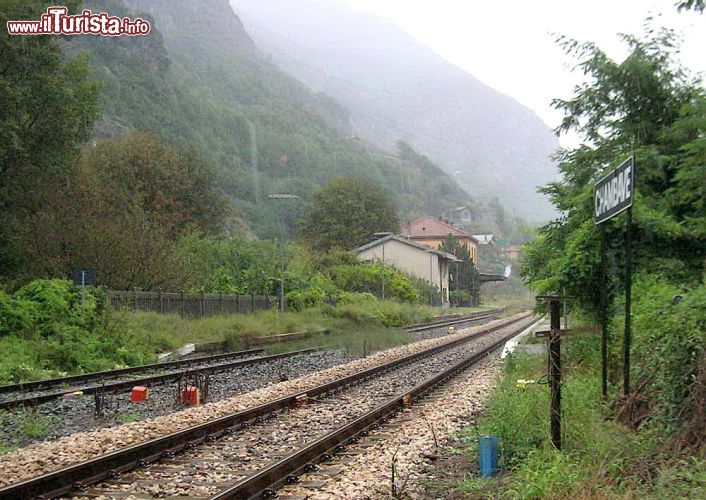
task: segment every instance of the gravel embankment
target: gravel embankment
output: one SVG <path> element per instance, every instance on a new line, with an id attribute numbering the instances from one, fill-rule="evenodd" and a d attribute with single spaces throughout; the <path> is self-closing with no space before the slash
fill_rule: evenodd
<path id="1" fill-rule="evenodd" d="M 324 481 L 322 488 L 311 490 L 299 485 L 287 486 L 279 492 L 282 497 L 305 495 L 312 499 L 323 500 L 344 498 L 354 500 L 378 498 L 392 498 L 391 472 L 393 463 L 396 471 L 396 498 L 429 499 L 426 484 L 434 478 L 433 462 L 455 433 L 473 423 L 477 415 L 481 412 L 498 376 L 500 364 L 498 357 L 494 356 L 466 372 L 447 387 L 434 393 L 431 399 L 402 412 L 347 451 L 358 454 L 336 459 L 315 472 L 300 478 L 304 484 L 310 481 Z"/>
<path id="2" fill-rule="evenodd" d="M 6 485 L 104 454 L 129 445 L 135 444 L 255 406 L 292 393 L 310 388 L 388 361 L 438 345 L 445 344 L 461 336 L 479 332 L 508 319 L 494 321 L 486 325 L 471 328 L 451 336 L 427 340 L 379 352 L 371 356 L 291 380 L 275 384 L 217 402 L 137 422 L 129 422 L 115 427 L 75 433 L 53 441 L 36 443 L 3 455 L 0 464 L 0 486 Z"/>
<path id="3" fill-rule="evenodd" d="M 235 483 L 254 471 L 262 469 L 280 457 L 295 451 L 305 443 L 310 442 L 352 421 L 397 395 L 403 394 L 433 374 L 490 345 L 499 338 L 507 334 L 507 330 L 502 331 L 434 355 L 384 375 L 346 389 L 332 396 L 314 400 L 300 408 L 287 410 L 264 422 L 258 423 L 214 443 L 202 445 L 194 450 L 178 455 L 176 464 L 161 463 L 144 470 L 138 470 L 123 476 L 119 484 L 109 484 L 101 487 L 108 497 L 116 492 L 162 497 L 185 496 L 198 497 L 215 495 L 219 490 L 218 484 Z"/>
<path id="4" fill-rule="evenodd" d="M 91 395 L 75 398 L 63 398 L 38 405 L 35 410 L 38 418 L 49 425 L 49 431 L 42 441 L 52 440 L 78 432 L 119 425 L 127 421 L 138 421 L 172 413 L 184 409 L 185 405 L 179 401 L 177 382 L 153 386 L 150 390 L 149 403 L 131 404 L 129 391 L 123 391 L 115 395 L 106 395 L 104 417 L 95 417 L 95 398 Z M 337 365 L 349 362 L 353 359 L 338 351 L 318 351 L 213 373 L 209 378 L 208 401 L 215 402 L 264 387 L 285 380 L 290 380 Z M 25 446 L 34 440 L 22 433 L 14 432 L 28 418 L 24 409 L 14 409 L 0 414 L 0 445 L 11 446 Z"/>

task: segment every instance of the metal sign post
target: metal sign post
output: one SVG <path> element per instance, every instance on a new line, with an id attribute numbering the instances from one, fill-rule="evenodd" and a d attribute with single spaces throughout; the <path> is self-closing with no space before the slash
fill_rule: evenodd
<path id="1" fill-rule="evenodd" d="M 559 296 L 539 296 L 536 300 L 544 300 L 548 301 L 550 317 L 550 327 L 549 331 L 542 331 L 536 332 L 536 336 L 541 337 L 548 337 L 548 370 L 550 390 L 551 397 L 550 402 L 550 427 L 552 444 L 557 450 L 561 450 L 561 337 L 571 331 L 567 329 L 561 330 L 561 303 L 573 297 Z"/>
<path id="2" fill-rule="evenodd" d="M 636 171 L 634 160 L 632 156 L 595 184 L 594 191 L 595 225 L 601 224 L 627 210 L 627 221 L 625 239 L 626 258 L 625 263 L 625 321 L 623 351 L 623 391 L 626 396 L 630 391 L 630 360 L 631 326 L 630 312 L 631 308 L 632 262 L 632 209 L 634 198 L 635 175 Z M 607 324 L 608 320 L 607 287 L 605 257 L 605 228 L 601 227 L 602 238 L 601 245 L 601 310 L 602 348 L 602 390 L 603 398 L 607 397 Z"/>
<path id="3" fill-rule="evenodd" d="M 630 391 L 630 361 L 631 339 L 631 297 L 632 275 L 632 206 L 627 211 L 627 220 L 625 238 L 626 251 L 625 290 L 625 318 L 624 322 L 623 367 L 623 394 L 628 395 Z"/>
<path id="4" fill-rule="evenodd" d="M 601 226 L 601 270 L 600 287 L 601 291 L 600 306 L 601 343 L 601 352 L 602 368 L 601 366 L 602 381 L 601 390 L 603 399 L 606 400 L 608 393 L 608 383 L 607 378 L 608 374 L 607 365 L 607 355 L 608 341 L 607 337 L 608 325 L 608 306 L 607 283 L 606 246 L 606 233 L 605 226 Z"/>

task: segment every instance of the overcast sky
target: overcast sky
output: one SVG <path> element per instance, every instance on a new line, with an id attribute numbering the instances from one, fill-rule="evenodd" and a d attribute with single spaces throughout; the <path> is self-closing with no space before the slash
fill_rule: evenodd
<path id="1" fill-rule="evenodd" d="M 552 33 L 558 33 L 584 41 L 595 41 L 614 58 L 621 58 L 626 55 L 617 36 L 619 32 L 639 34 L 647 15 L 660 16 L 659 24 L 677 29 L 683 35 L 682 60 L 692 70 L 706 73 L 706 15 L 689 12 L 676 13 L 675 0 L 507 0 L 501 1 L 453 0 L 342 0 L 357 8 L 389 18 L 413 36 L 433 49 L 444 58 L 469 72 L 482 81 L 534 110 L 549 126 L 556 127 L 562 115 L 549 107 L 553 97 L 568 97 L 581 76 L 569 71 L 571 62 L 554 43 Z M 567 147 L 575 143 L 575 138 L 567 138 L 561 142 Z"/>

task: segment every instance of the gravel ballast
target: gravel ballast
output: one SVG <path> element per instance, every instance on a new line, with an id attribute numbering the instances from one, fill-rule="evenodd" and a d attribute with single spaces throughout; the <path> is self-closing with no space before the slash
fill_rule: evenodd
<path id="1" fill-rule="evenodd" d="M 392 498 L 391 472 L 393 463 L 396 473 L 396 493 L 398 498 L 424 499 L 428 498 L 426 487 L 428 482 L 434 480 L 433 462 L 455 433 L 473 423 L 477 415 L 481 412 L 498 376 L 501 363 L 495 355 L 467 371 L 418 405 L 401 412 L 356 445 L 351 446 L 349 451 L 355 454 L 336 459 L 315 472 L 300 478 L 305 483 L 311 481 L 324 481 L 322 488 L 311 490 L 298 485 L 287 486 L 279 492 L 282 497 L 305 495 L 312 499 L 355 499 Z"/>
<path id="2" fill-rule="evenodd" d="M 275 384 L 220 401 L 136 422 L 129 422 L 118 426 L 85 432 L 78 432 L 53 441 L 36 443 L 3 455 L 0 464 L 0 487 L 66 466 L 84 461 L 129 445 L 135 444 L 233 413 L 352 374 L 357 372 L 431 347 L 448 343 L 462 336 L 477 333 L 508 320 L 495 320 L 486 325 L 471 328 L 457 334 L 410 344 L 379 352 L 371 356 L 291 380 Z"/>
<path id="3" fill-rule="evenodd" d="M 63 398 L 38 405 L 32 411 L 49 425 L 49 432 L 41 441 L 52 440 L 78 432 L 120 425 L 127 421 L 138 421 L 172 413 L 184 409 L 185 405 L 178 400 L 178 382 L 171 382 L 150 387 L 148 404 L 130 402 L 130 391 L 123 391 L 115 395 L 106 395 L 104 416 L 95 417 L 95 400 L 93 394 L 75 398 Z M 258 389 L 285 380 L 290 380 L 337 365 L 347 363 L 354 359 L 339 351 L 316 351 L 286 358 L 238 367 L 209 375 L 208 402 L 215 402 Z M 28 410 L 20 408 L 0 413 L 0 446 L 23 446 L 39 440 L 12 431 L 21 427 Z"/>
<path id="4" fill-rule="evenodd" d="M 185 496 L 198 497 L 215 495 L 221 489 L 217 485 L 239 481 L 251 473 L 266 467 L 281 457 L 296 451 L 305 443 L 309 443 L 352 421 L 398 395 L 403 394 L 433 374 L 441 372 L 449 366 L 490 345 L 508 332 L 513 326 L 433 355 L 325 397 L 313 399 L 301 407 L 288 409 L 265 421 L 257 423 L 214 442 L 203 444 L 194 449 L 178 455 L 173 463 L 161 462 L 145 470 L 136 470 L 123 476 L 119 484 L 112 483 L 95 487 L 109 496 L 115 492 L 162 497 Z"/>

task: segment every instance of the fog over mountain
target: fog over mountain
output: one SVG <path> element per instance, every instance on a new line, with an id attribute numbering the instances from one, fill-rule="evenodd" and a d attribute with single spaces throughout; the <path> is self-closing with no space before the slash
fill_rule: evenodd
<path id="1" fill-rule="evenodd" d="M 260 49 L 269 54 L 280 67 L 313 88 L 336 98 L 350 110 L 353 131 L 361 137 L 392 151 L 397 140 L 403 139 L 438 163 L 477 199 L 483 200 L 495 195 L 517 214 L 533 220 L 545 219 L 553 215 L 551 207 L 536 191 L 536 187 L 553 179 L 557 175 L 549 157 L 558 146 L 558 140 L 547 126 L 534 113 L 511 98 L 496 91 L 447 61 L 409 35 L 389 20 L 356 10 L 334 0 L 231 0 L 231 5 Z M 468 50 L 484 50 L 481 46 Z"/>

